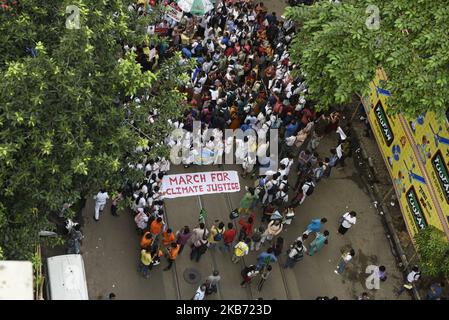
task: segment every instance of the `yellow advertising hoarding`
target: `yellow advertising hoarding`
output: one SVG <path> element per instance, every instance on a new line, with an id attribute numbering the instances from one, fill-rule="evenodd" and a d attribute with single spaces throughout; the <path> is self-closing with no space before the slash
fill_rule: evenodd
<path id="1" fill-rule="evenodd" d="M 443 231 L 449 240 L 449 231 L 447 226 L 449 219 L 449 172 L 448 168 L 449 158 L 449 125 L 447 121 L 440 123 L 436 120 L 434 114 L 426 113 L 410 122 L 401 115 L 388 115 L 388 98 L 391 93 L 384 89 L 387 78 L 383 70 L 379 69 L 376 73 L 375 80 L 370 83 L 370 96 L 364 98 L 364 104 L 373 132 L 390 174 L 409 233 L 413 237 L 419 230 L 431 225 Z"/>

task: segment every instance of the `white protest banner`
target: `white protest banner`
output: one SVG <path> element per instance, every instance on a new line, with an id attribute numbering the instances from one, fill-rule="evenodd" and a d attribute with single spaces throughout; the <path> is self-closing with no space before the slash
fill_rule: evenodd
<path id="1" fill-rule="evenodd" d="M 164 198 L 174 198 L 216 193 L 231 192 L 236 192 L 240 191 L 240 186 L 238 172 L 236 171 L 217 171 L 213 172 L 208 172 L 192 173 L 169 175 L 164 176 L 162 182 L 161 191 Z"/>

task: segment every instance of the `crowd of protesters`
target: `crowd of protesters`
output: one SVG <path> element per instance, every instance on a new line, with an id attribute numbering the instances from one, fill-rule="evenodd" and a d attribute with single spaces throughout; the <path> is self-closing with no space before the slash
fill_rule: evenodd
<path id="1" fill-rule="evenodd" d="M 263 175 L 257 174 L 257 169 L 267 165 L 260 162 L 260 154 L 265 154 L 269 144 L 255 147 L 251 137 L 237 138 L 235 157 L 242 161 L 242 178 L 254 177 L 254 186 L 248 188 L 238 207 L 230 215 L 230 221 L 215 221 L 209 228 L 203 221 L 195 228 L 185 226 L 179 230 L 169 229 L 164 210 L 164 197 L 161 191 L 161 181 L 170 168 L 170 163 L 166 158 L 146 159 L 134 166 L 145 173 L 145 181 L 130 184 L 126 192 L 120 193 L 113 198 L 113 214 L 126 193 L 130 194 L 136 227 L 140 233 L 141 258 L 138 270 L 147 278 L 153 266 L 160 264 L 162 256 L 166 257 L 165 270 L 169 270 L 186 246 L 190 246 L 190 259 L 198 262 L 206 251 L 216 247 L 224 253 L 231 252 L 231 262 L 237 263 L 251 251 L 261 251 L 253 265 L 247 263 L 242 272 L 242 286 L 247 286 L 256 276 L 260 279 L 258 285 L 259 291 L 268 278 L 273 264 L 278 261 L 281 255 L 285 256 L 283 268 L 291 268 L 307 254 L 313 256 L 326 246 L 330 232 L 324 229 L 325 217 L 313 219 L 292 245 L 285 244 L 281 233 L 291 225 L 297 207 L 302 205 L 324 179 L 329 178 L 334 168 L 345 165 L 345 158 L 352 156 L 348 126 L 343 127 L 341 114 L 335 110 L 323 113 L 315 111 L 314 102 L 307 99 L 307 84 L 304 78 L 296 73 L 300 68 L 290 60 L 288 49 L 297 27 L 289 20 L 283 21 L 274 12 L 270 13 L 262 2 L 255 4 L 251 1 L 223 1 L 214 9 L 199 18 L 185 13 L 182 20 L 177 22 L 167 17 L 151 30 L 162 30 L 169 43 L 146 49 L 138 48 L 139 60 L 148 68 L 153 68 L 168 49 L 182 52 L 181 65 L 194 58 L 196 65 L 190 76 L 189 84 L 179 89 L 186 93 L 189 107 L 181 117 L 170 122 L 173 127 L 185 129 L 187 133 L 182 139 L 170 136 L 163 142 L 171 146 L 181 145 L 192 151 L 181 161 L 185 167 L 197 164 L 197 157 L 206 157 L 214 163 L 226 153 L 230 142 L 223 135 L 223 129 L 254 130 L 258 136 L 270 137 L 270 129 L 278 129 L 280 160 L 277 170 L 269 170 Z M 202 154 L 196 155 L 192 137 L 195 120 L 201 123 L 201 130 L 213 129 L 213 136 L 202 139 Z M 216 292 L 220 275 L 216 270 L 199 288 L 193 299 L 200 300 L 208 293 Z M 342 215 L 338 232 L 342 237 L 356 222 L 356 212 L 350 211 Z M 325 135 L 333 135 L 336 146 L 323 155 L 317 152 L 318 145 Z M 354 248 L 344 253 L 334 273 L 342 274 L 355 254 Z M 106 200 L 99 192 L 95 216 L 97 221 Z M 145 14 L 145 4 L 137 4 L 129 8 Z M 260 217 L 255 216 L 256 207 L 263 208 Z"/>

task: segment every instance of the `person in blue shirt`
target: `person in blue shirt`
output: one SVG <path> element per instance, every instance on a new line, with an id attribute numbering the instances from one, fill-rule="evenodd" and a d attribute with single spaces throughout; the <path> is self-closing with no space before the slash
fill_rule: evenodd
<path id="1" fill-rule="evenodd" d="M 269 24 L 276 23 L 277 23 L 277 19 L 276 12 L 272 12 L 272 13 L 267 15 L 266 18 Z"/>
<path id="2" fill-rule="evenodd" d="M 250 125 L 250 120 L 248 120 L 243 124 L 241 125 L 240 129 L 244 132 L 252 127 Z"/>
<path id="3" fill-rule="evenodd" d="M 430 289 L 427 294 L 426 299 L 427 300 L 439 300 L 441 297 L 443 291 L 444 283 L 442 282 L 438 282 L 440 283 L 435 283 L 431 285 Z"/>
<path id="4" fill-rule="evenodd" d="M 289 125 L 288 124 L 285 130 L 285 138 L 287 138 L 291 136 L 295 135 L 299 127 L 295 119 L 291 120 L 291 121 Z"/>
<path id="5" fill-rule="evenodd" d="M 277 259 L 273 252 L 273 248 L 271 247 L 269 248 L 268 248 L 266 252 L 263 252 L 258 256 L 257 261 L 257 270 L 259 270 L 263 268 L 261 267 L 268 265 L 268 264 L 273 262 L 277 262 Z"/>
<path id="6" fill-rule="evenodd" d="M 185 58 L 189 58 L 189 60 L 192 56 L 192 54 L 190 50 L 186 47 L 185 46 L 182 50 L 182 52 Z"/>
<path id="7" fill-rule="evenodd" d="M 316 219 L 312 219 L 306 230 L 303 234 L 307 234 L 308 235 L 312 232 L 316 232 L 314 233 L 320 232 L 322 225 L 327 222 L 327 219 L 325 218 L 318 219 L 320 218 Z"/>

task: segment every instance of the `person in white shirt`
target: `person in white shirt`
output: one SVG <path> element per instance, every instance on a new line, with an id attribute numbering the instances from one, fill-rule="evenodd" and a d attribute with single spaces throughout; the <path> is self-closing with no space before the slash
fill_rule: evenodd
<path id="1" fill-rule="evenodd" d="M 140 230 L 143 230 L 147 228 L 149 219 L 148 215 L 146 214 L 142 208 L 140 208 L 138 209 L 138 213 L 134 218 L 134 220 L 137 226 Z"/>
<path id="2" fill-rule="evenodd" d="M 264 205 L 268 199 L 268 203 L 270 203 L 273 201 L 273 197 L 275 196 L 279 189 L 279 183 L 277 179 L 280 177 L 279 173 L 276 173 L 272 178 L 271 180 L 267 181 L 265 185 L 264 184 L 265 193 L 262 200 L 262 202 Z"/>
<path id="3" fill-rule="evenodd" d="M 279 190 L 276 195 L 276 200 L 282 201 L 283 205 L 284 204 L 288 202 L 288 193 L 284 192 L 283 190 Z"/>
<path id="4" fill-rule="evenodd" d="M 134 201 L 132 209 L 135 211 L 138 211 L 138 209 L 143 209 L 147 204 L 145 197 L 143 192 L 140 192 L 138 196 L 137 196 L 135 201 Z"/>
<path id="5" fill-rule="evenodd" d="M 192 300 L 204 300 L 205 295 L 207 287 L 207 285 L 206 284 L 202 284 L 197 290 Z"/>
<path id="6" fill-rule="evenodd" d="M 285 165 L 286 169 L 286 175 L 288 175 L 291 167 L 294 162 L 294 158 L 292 154 L 289 154 L 288 157 L 284 158 L 280 161 L 280 165 L 281 164 Z"/>
<path id="7" fill-rule="evenodd" d="M 313 192 L 315 187 L 315 183 L 311 180 L 313 179 L 308 178 L 301 188 L 302 190 L 302 197 L 299 203 L 300 205 L 305 201 L 306 197 L 311 195 Z"/>
<path id="8" fill-rule="evenodd" d="M 421 273 L 418 266 L 414 265 L 410 273 L 407 275 L 406 279 L 406 283 L 404 283 L 396 294 L 398 296 L 404 292 L 406 290 L 410 290 L 413 288 L 413 284 L 420 279 L 421 275 Z"/>
<path id="9" fill-rule="evenodd" d="M 96 200 L 95 205 L 95 212 L 94 219 L 95 221 L 99 221 L 100 212 L 104 210 L 104 207 L 109 197 L 108 193 L 103 189 L 100 189 L 100 190 L 96 196 L 93 198 Z"/>
<path id="10" fill-rule="evenodd" d="M 279 168 L 278 171 L 279 175 L 280 173 L 280 177 L 284 177 L 284 176 L 288 175 L 288 173 L 287 168 L 285 164 L 281 163 Z M 282 181 L 282 178 L 281 179 Z"/>
<path id="11" fill-rule="evenodd" d="M 347 138 L 347 136 L 340 126 L 339 126 L 336 131 L 339 135 L 340 139 L 339 137 L 339 141 L 345 141 Z"/>
<path id="12" fill-rule="evenodd" d="M 342 216 L 342 220 L 339 228 L 338 231 L 340 235 L 344 235 L 352 226 L 356 224 L 356 212 L 352 211 L 348 212 L 347 212 Z"/>
<path id="13" fill-rule="evenodd" d="M 355 253 L 354 249 L 350 249 L 350 251 L 343 254 L 339 263 L 336 270 L 334 270 L 334 273 L 339 274 L 341 275 L 344 271 L 347 264 L 351 261 L 355 254 Z"/>
<path id="14" fill-rule="evenodd" d="M 285 269 L 289 268 L 293 268 L 296 263 L 297 262 L 303 259 L 304 253 L 304 246 L 301 240 L 296 240 L 294 244 L 290 246 L 290 248 L 287 252 L 287 259 L 283 267 Z"/>

